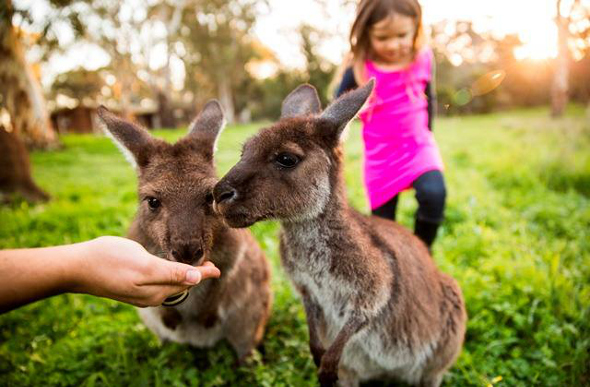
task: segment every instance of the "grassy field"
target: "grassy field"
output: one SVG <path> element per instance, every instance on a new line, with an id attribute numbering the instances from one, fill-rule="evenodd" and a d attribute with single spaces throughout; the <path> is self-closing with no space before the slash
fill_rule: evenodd
<path id="1" fill-rule="evenodd" d="M 545 109 L 519 111 L 482 116 L 438 119 L 435 131 L 447 168 L 445 175 L 449 192 L 446 219 L 433 253 L 438 266 L 458 279 L 465 296 L 469 317 L 465 347 L 455 367 L 445 376 L 445 386 L 581 386 L 590 384 L 590 123 L 582 109 L 572 108 L 564 119 L 550 120 Z M 162 344 L 142 325 L 133 307 L 85 295 L 66 295 L 55 297 L 0 316 L 0 386 L 146 386 L 316 386 L 315 369 L 307 348 L 307 333 L 303 309 L 279 265 L 276 222 L 256 224 L 252 229 L 273 264 L 274 307 L 265 338 L 264 353 L 256 353 L 248 367 L 234 369 L 234 355 L 225 342 L 210 350 L 193 350 L 179 344 Z M 0 248 L 45 246 L 80 241 L 106 234 L 124 235 L 136 208 L 135 173 L 115 147 L 106 137 L 63 136 L 64 150 L 32 154 L 36 181 L 54 197 L 48 204 L 30 206 L 25 203 L 0 208 Z M 353 126 L 346 144 L 348 191 L 352 204 L 367 213 L 360 171 L 362 151 L 358 126 Z M 220 175 L 226 172 L 239 158 L 240 145 L 259 125 L 228 127 L 222 135 L 216 157 Z M 401 197 L 400 222 L 411 228 L 416 204 L 410 191 Z M 155 134 L 172 141 L 182 135 L 183 131 L 159 131 Z"/>

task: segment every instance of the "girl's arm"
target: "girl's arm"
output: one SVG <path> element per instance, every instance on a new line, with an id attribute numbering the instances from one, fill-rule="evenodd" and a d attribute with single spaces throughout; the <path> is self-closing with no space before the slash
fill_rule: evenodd
<path id="1" fill-rule="evenodd" d="M 352 67 L 348 67 L 345 71 L 343 75 L 342 80 L 335 94 L 335 98 L 337 98 L 348 91 L 352 90 L 358 87 L 358 86 L 355 80 L 353 71 Z"/>
<path id="2" fill-rule="evenodd" d="M 52 247 L 0 251 L 0 314 L 34 301 L 67 292 L 85 293 L 109 298 L 143 307 L 160 305 L 167 297 L 181 292 L 207 278 L 219 277 L 220 272 L 211 262 L 199 267 L 168 261 L 149 254 L 141 245 L 129 239 L 117 237 L 101 237 L 90 241 L 75 244 Z"/>
<path id="3" fill-rule="evenodd" d="M 428 106 L 427 104 L 428 116 L 428 127 L 431 132 L 433 129 L 433 122 L 436 115 L 437 102 L 436 98 L 435 77 L 436 64 L 433 56 L 431 69 L 431 77 L 430 81 L 426 85 L 425 94 L 427 98 Z"/>

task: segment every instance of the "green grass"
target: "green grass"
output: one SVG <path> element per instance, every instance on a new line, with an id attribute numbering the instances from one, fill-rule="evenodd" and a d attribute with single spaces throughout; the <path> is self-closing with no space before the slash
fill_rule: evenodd
<path id="1" fill-rule="evenodd" d="M 447 168 L 445 174 L 449 192 L 446 219 L 433 253 L 439 266 L 459 280 L 465 296 L 469 317 L 465 346 L 457 363 L 445 378 L 445 386 L 580 386 L 590 384 L 590 124 L 582 109 L 572 108 L 564 119 L 550 120 L 545 109 L 528 110 L 474 117 L 438 119 L 435 131 Z M 264 341 L 264 353 L 256 353 L 250 366 L 234 369 L 235 356 L 225 342 L 210 350 L 193 350 L 179 344 L 162 344 L 142 325 L 133 307 L 85 295 L 61 295 L 0 316 L 0 385 L 17 386 L 41 385 L 128 386 L 302 386 L 315 385 L 315 369 L 307 348 L 307 331 L 302 307 L 278 263 L 277 223 L 268 222 L 255 225 L 252 229 L 273 264 L 274 308 Z M 0 208 L 0 247 L 34 247 L 75 242 L 107 234 L 124 236 L 136 207 L 135 173 L 108 139 L 89 136 L 65 136 L 62 151 L 32 154 L 35 180 L 53 195 L 51 203 L 33 206 L 23 203 Z M 348 193 L 353 206 L 368 212 L 361 177 L 362 147 L 358 125 L 352 127 L 346 144 Z M 224 173 L 238 160 L 240 144 L 258 129 L 258 125 L 228 127 L 221 137 L 217 158 L 220 174 Z M 400 222 L 411 228 L 416 204 L 411 192 L 404 194 L 400 204 Z M 182 131 L 160 131 L 155 134 L 172 141 L 182 135 Z"/>

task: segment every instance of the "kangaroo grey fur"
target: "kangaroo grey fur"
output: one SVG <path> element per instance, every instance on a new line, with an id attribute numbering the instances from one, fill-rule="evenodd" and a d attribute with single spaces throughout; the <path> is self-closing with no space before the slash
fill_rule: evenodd
<path id="1" fill-rule="evenodd" d="M 273 126 L 263 129 L 245 143 L 241 159 L 217 184 L 214 191 L 216 209 L 231 227 L 245 227 L 264 219 L 279 219 L 282 225 L 281 246 L 282 265 L 302 298 L 309 329 L 310 349 L 319 371 L 319 381 L 322 386 L 356 386 L 362 381 L 395 379 L 422 386 L 438 386 L 446 370 L 453 364 L 461 349 L 465 331 L 466 313 L 460 288 L 452 278 L 437 269 L 425 245 L 409 231 L 396 223 L 376 217 L 362 215 L 347 205 L 343 175 L 343 157 L 340 143 L 343 131 L 365 103 L 373 88 L 373 80 L 363 87 L 343 95 L 323 112 L 315 88 L 304 84 L 291 93 L 283 103 L 282 118 Z"/>
<path id="2" fill-rule="evenodd" d="M 270 269 L 262 251 L 249 231 L 229 229 L 212 209 L 212 189 L 217 181 L 213 158 L 215 143 L 224 125 L 223 113 L 217 101 L 210 101 L 189 128 L 189 133 L 173 145 L 152 137 L 145 129 L 117 117 L 102 106 L 98 114 L 106 126 L 105 130 L 137 168 L 138 178 L 139 209 L 128 233 L 128 237 L 143 245 L 150 253 L 172 260 L 200 266 L 205 261 L 212 261 L 221 271 L 221 278 L 204 281 L 191 289 L 188 299 L 176 307 L 151 307 L 138 310 L 142 320 L 160 339 L 189 344 L 196 347 L 209 347 L 225 337 L 235 350 L 241 363 L 261 341 L 271 308 Z M 158 200 L 159 208 L 150 209 L 150 200 Z"/>

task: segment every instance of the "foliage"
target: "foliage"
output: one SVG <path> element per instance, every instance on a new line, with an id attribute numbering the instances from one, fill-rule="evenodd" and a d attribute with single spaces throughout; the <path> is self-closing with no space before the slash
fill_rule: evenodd
<path id="1" fill-rule="evenodd" d="M 285 96 L 302 83 L 309 83 L 315 86 L 318 92 L 323 107 L 332 99 L 328 94 L 329 87 L 337 67 L 317 52 L 317 48 L 325 33 L 309 25 L 302 25 L 298 30 L 301 41 L 301 50 L 305 58 L 305 69 L 300 70 L 281 68 L 274 76 L 261 80 L 254 80 L 248 91 L 249 104 L 252 110 L 252 118 L 257 119 L 277 119 L 281 110 L 282 99 L 276 96 Z"/>
<path id="2" fill-rule="evenodd" d="M 244 65 L 256 56 L 251 32 L 254 25 L 257 9 L 257 3 L 251 0 L 243 1 L 208 0 L 198 2 L 197 6 L 186 7 L 183 13 L 183 27 L 180 31 L 180 40 L 186 48 L 186 54 L 183 58 L 188 73 L 185 84 L 189 90 L 199 90 L 201 94 L 211 94 L 219 99 L 230 121 L 233 121 L 236 108 L 240 109 L 245 106 L 234 106 L 238 96 L 237 89 L 249 76 Z"/>
<path id="3" fill-rule="evenodd" d="M 62 94 L 80 101 L 86 98 L 94 100 L 98 99 L 102 91 L 102 88 L 106 86 L 106 83 L 100 69 L 98 70 L 88 70 L 83 68 L 80 68 L 59 74 L 54 81 L 51 87 L 51 93 L 54 95 Z"/>
<path id="4" fill-rule="evenodd" d="M 573 81 L 570 87 L 570 92 L 573 99 L 579 101 L 590 101 L 590 69 L 590 46 L 586 51 L 586 55 L 580 60 L 574 63 L 573 64 L 571 70 L 571 78 Z M 590 36 L 590 26 L 588 34 Z"/>
<path id="5" fill-rule="evenodd" d="M 581 386 L 590 384 L 590 220 L 590 128 L 581 108 L 572 108 L 564 119 L 547 121 L 547 109 L 528 110 L 490 115 L 439 119 L 435 131 L 447 168 L 445 173 L 449 194 L 445 221 L 433 255 L 441 269 L 453 275 L 461 284 L 468 308 L 469 320 L 465 347 L 456 365 L 445 378 L 446 386 Z M 273 265 L 274 306 L 263 346 L 248 366 L 234 369 L 235 356 L 225 342 L 209 350 L 193 350 L 178 344 L 160 344 L 141 323 L 133 308 L 116 302 L 83 295 L 61 295 L 0 316 L 0 384 L 24 386 L 104 385 L 243 386 L 302 386 L 315 384 L 315 368 L 307 347 L 307 333 L 303 309 L 279 265 L 276 222 L 264 222 L 251 228 Z M 33 154 L 35 177 L 55 198 L 50 204 L 31 206 L 25 203 L 0 208 L 0 247 L 43 246 L 84 240 L 105 234 L 124 235 L 136 207 L 135 174 L 108 139 L 74 135 L 63 137 L 64 150 Z M 368 212 L 360 177 L 362 148 L 358 125 L 353 126 L 346 144 L 346 174 L 349 198 L 355 207 Z M 238 160 L 240 145 L 258 126 L 231 126 L 222 134 L 216 158 L 222 175 Z M 400 203 L 400 222 L 411 228 L 416 203 L 411 194 L 403 194 Z M 170 141 L 182 135 L 181 131 L 156 133 Z"/>
<path id="6" fill-rule="evenodd" d="M 439 112 L 447 115 L 478 113 L 484 113 L 518 106 L 522 107 L 543 105 L 550 102 L 556 74 L 565 63 L 557 59 L 536 60 L 530 59 L 517 59 L 514 53 L 523 43 L 517 35 L 496 36 L 488 31 L 476 31 L 472 22 L 461 20 L 440 22 L 432 26 L 431 36 L 430 40 L 436 54 L 437 68 L 436 75 Z M 582 103 L 590 103 L 590 91 L 589 87 L 590 67 L 588 63 L 590 59 L 590 28 L 587 23 L 590 7 L 577 0 L 570 3 L 571 7 L 567 21 L 570 25 L 570 50 L 578 58 L 574 60 L 570 54 L 565 62 L 570 72 L 569 77 L 566 72 L 564 83 L 569 84 L 570 94 L 573 100 Z M 487 92 L 479 95 L 474 94 L 474 85 L 490 74 L 501 74 L 501 81 Z"/>
<path id="7" fill-rule="evenodd" d="M 327 34 L 309 25 L 302 25 L 299 32 L 301 37 L 302 43 L 301 47 L 306 59 L 306 73 L 304 77 L 304 81 L 313 85 L 317 88 L 322 106 L 326 106 L 333 97 L 327 95 L 328 89 L 334 75 L 335 70 L 335 66 L 323 57 L 317 52 L 317 48 L 325 36 Z"/>
<path id="8" fill-rule="evenodd" d="M 93 43 L 111 57 L 109 69 L 116 79 L 110 96 L 122 105 L 137 104 L 147 97 L 152 99 L 158 107 L 162 122 L 175 122 L 171 115 L 184 113 L 212 98 L 218 98 L 231 118 L 243 112 L 251 112 L 252 117 L 268 119 L 276 116 L 278 96 L 286 95 L 277 91 L 289 91 L 296 82 L 310 82 L 323 92 L 320 96 L 324 104 L 329 98 L 325 87 L 339 63 L 330 63 L 316 51 L 328 32 L 325 27 L 300 26 L 301 48 L 308 62 L 305 69 L 282 68 L 274 78 L 258 80 L 246 71 L 247 65 L 259 57 L 258 42 L 254 34 L 256 19 L 268 11 L 268 1 L 240 0 L 169 0 L 155 2 L 151 0 L 49 0 L 48 17 L 35 21 L 30 9 L 17 9 L 22 28 L 40 33 L 37 49 L 41 47 L 43 61 L 47 61 L 53 53 L 77 48 L 79 42 Z M 558 64 L 553 60 L 516 60 L 512 52 L 522 44 L 515 35 L 499 37 L 488 31 L 482 31 L 477 23 L 463 20 L 441 22 L 432 26 L 431 43 L 437 53 L 439 113 L 452 115 L 488 112 L 519 106 L 537 106 L 547 103 Z M 590 102 L 590 50 L 589 3 L 584 0 L 572 0 L 564 3 L 563 11 L 569 25 L 569 47 L 576 60 L 570 62 L 569 90 L 573 100 L 582 103 Z M 473 95 L 473 85 L 488 74 L 499 71 L 506 75 L 499 87 L 481 95 Z M 176 67 L 181 62 L 186 74 L 183 92 L 172 88 L 171 60 Z M 159 69 L 152 68 L 156 58 L 163 55 L 166 59 Z M 349 4 L 350 0 L 341 0 L 342 5 Z M 74 36 L 68 44 L 66 36 Z"/>

